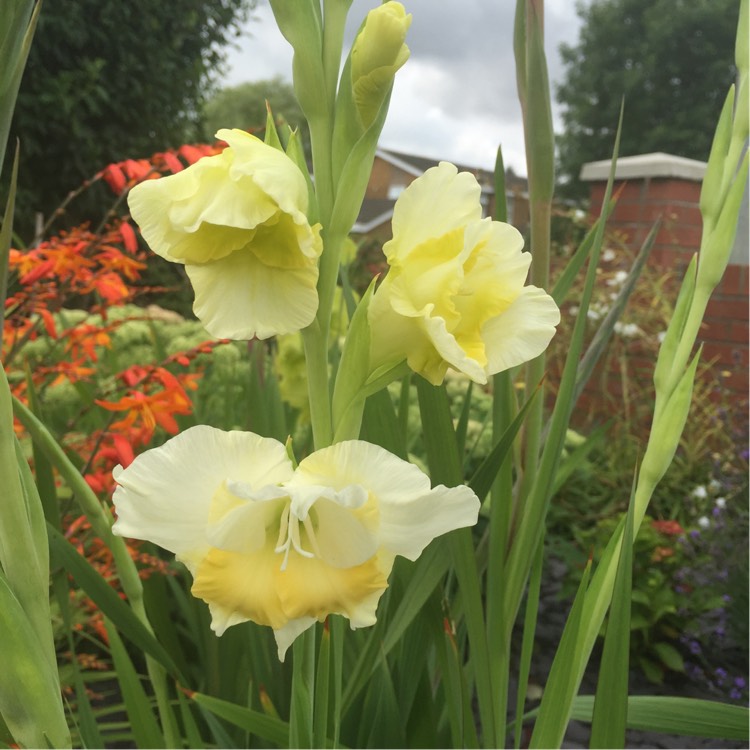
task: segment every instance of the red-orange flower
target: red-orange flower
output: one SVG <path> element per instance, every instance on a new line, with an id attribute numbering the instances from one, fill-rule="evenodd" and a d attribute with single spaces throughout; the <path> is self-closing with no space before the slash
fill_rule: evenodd
<path id="1" fill-rule="evenodd" d="M 651 523 L 652 527 L 657 531 L 667 536 L 677 536 L 684 533 L 684 530 L 677 520 L 653 520 Z"/>
<path id="2" fill-rule="evenodd" d="M 113 431 L 126 430 L 138 424 L 143 426 L 146 437 L 145 443 L 150 439 L 157 425 L 170 434 L 176 434 L 179 428 L 174 416 L 191 414 L 192 404 L 183 387 L 176 377 L 163 368 L 156 368 L 154 376 L 164 389 L 149 394 L 139 391 L 131 390 L 128 395 L 115 402 L 96 400 L 97 404 L 110 411 L 123 411 L 128 413 L 123 419 L 111 425 Z M 184 379 L 188 388 L 196 387 L 195 381 L 186 376 Z"/>

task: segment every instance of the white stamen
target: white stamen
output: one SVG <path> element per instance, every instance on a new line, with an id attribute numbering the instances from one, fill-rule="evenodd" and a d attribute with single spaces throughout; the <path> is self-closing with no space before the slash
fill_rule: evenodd
<path id="1" fill-rule="evenodd" d="M 299 529 L 299 519 L 295 516 L 294 516 L 290 525 L 290 535 L 293 547 L 300 554 L 305 557 L 310 558 L 315 557 L 314 553 L 304 550 L 301 545 Z"/>
<path id="2" fill-rule="evenodd" d="M 281 566 L 282 571 L 286 570 L 291 548 L 304 557 L 311 558 L 320 556 L 320 552 L 309 515 L 303 521 L 306 530 L 314 551 L 310 552 L 304 549 L 301 542 L 299 526 L 300 519 L 291 512 L 291 503 L 286 503 L 280 519 L 279 534 L 274 552 L 284 554 Z"/>
<path id="3" fill-rule="evenodd" d="M 282 513 L 280 520 L 280 526 L 279 533 L 275 550 L 278 553 L 289 548 L 289 542 L 287 533 L 288 529 L 290 512 L 290 504 L 287 503 Z M 282 540 L 286 540 L 283 543 Z"/>
<path id="4" fill-rule="evenodd" d="M 308 535 L 308 539 L 314 551 L 314 555 L 318 557 L 322 557 L 317 541 L 315 534 L 313 525 L 310 516 L 309 511 L 303 522 L 305 529 Z"/>

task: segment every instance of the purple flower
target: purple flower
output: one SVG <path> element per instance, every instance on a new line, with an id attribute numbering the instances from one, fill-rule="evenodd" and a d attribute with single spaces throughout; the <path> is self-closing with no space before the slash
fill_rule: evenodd
<path id="1" fill-rule="evenodd" d="M 692 539 L 696 539 L 700 537 L 700 531 L 696 529 L 694 529 L 689 532 L 689 534 Z"/>
<path id="2" fill-rule="evenodd" d="M 734 688 L 733 687 L 729 694 L 731 699 L 738 700 L 742 698 L 742 693 L 738 689 Z"/>
<path id="3" fill-rule="evenodd" d="M 724 681 L 728 675 L 725 669 L 720 667 L 715 669 L 714 674 L 719 685 L 723 685 Z"/>
<path id="4" fill-rule="evenodd" d="M 735 678 L 734 683 L 736 687 L 741 689 L 745 687 L 746 687 L 746 682 L 744 678 L 742 677 L 739 677 Z"/>
<path id="5" fill-rule="evenodd" d="M 691 640 L 688 645 L 691 653 L 695 655 L 699 655 L 702 651 L 700 644 L 696 640 Z"/>

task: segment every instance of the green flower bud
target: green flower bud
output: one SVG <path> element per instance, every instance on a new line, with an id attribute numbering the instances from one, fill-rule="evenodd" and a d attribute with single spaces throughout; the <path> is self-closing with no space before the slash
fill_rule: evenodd
<path id="1" fill-rule="evenodd" d="M 690 409 L 693 387 L 700 354 L 699 350 L 681 377 L 679 381 L 661 409 L 657 406 L 646 452 L 640 469 L 638 485 L 652 488 L 656 486 L 670 466 L 679 443 Z"/>
<path id="2" fill-rule="evenodd" d="M 353 45 L 351 56 L 351 78 L 355 104 L 364 129 L 368 128 L 376 118 L 392 84 L 396 72 L 406 62 L 410 53 L 404 42 L 412 18 L 411 14 L 406 14 L 403 4 L 392 1 L 381 5 L 369 12 L 364 25 Z"/>

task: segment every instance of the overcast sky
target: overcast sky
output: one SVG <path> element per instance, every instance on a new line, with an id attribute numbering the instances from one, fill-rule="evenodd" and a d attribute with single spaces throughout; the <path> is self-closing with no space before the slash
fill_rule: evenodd
<path id="1" fill-rule="evenodd" d="M 511 0 L 401 0 L 413 17 L 407 40 L 412 56 L 397 75 L 389 113 L 381 138 L 384 147 L 470 166 L 493 168 L 498 143 L 502 144 L 505 162 L 519 174 L 526 175 L 521 117 L 516 90 L 512 37 L 515 2 Z M 267 0 L 260 0 L 238 43 L 240 48 L 229 51 L 225 86 L 280 76 L 291 81 L 292 50 L 277 29 Z M 547 0 L 545 4 L 546 47 L 552 85 L 561 75 L 558 48 L 561 42 L 576 43 L 579 23 L 572 0 Z M 377 0 L 354 0 L 349 16 L 345 45 L 347 54 L 355 33 L 367 11 L 378 4 Z M 553 112 L 556 130 L 561 128 L 553 93 Z"/>

